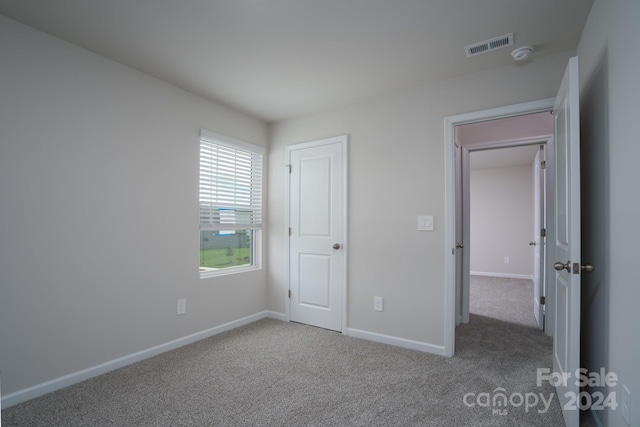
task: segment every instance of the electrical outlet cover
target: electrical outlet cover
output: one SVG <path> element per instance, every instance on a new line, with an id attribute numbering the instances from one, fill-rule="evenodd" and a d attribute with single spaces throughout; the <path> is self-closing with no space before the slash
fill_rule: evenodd
<path id="1" fill-rule="evenodd" d="M 181 315 L 186 314 L 186 300 L 184 299 L 178 299 L 177 302 L 177 315 Z"/>

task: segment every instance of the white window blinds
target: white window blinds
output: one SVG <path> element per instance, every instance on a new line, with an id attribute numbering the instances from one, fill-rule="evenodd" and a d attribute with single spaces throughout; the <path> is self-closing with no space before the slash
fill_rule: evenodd
<path id="1" fill-rule="evenodd" d="M 199 188 L 200 230 L 260 229 L 262 225 L 262 149 L 209 132 L 202 131 L 200 142 L 200 173 Z"/>

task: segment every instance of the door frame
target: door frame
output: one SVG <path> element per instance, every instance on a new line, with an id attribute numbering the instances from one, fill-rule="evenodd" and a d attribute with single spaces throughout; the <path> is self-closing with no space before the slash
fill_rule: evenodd
<path id="1" fill-rule="evenodd" d="M 285 299 L 285 314 L 287 323 L 291 321 L 290 298 L 291 281 L 290 274 L 291 270 L 290 261 L 290 237 L 289 230 L 291 226 L 290 219 L 291 198 L 290 197 L 290 177 L 291 165 L 290 160 L 291 152 L 295 150 L 303 149 L 334 144 L 338 143 L 341 144 L 343 160 L 343 181 L 342 185 L 343 197 L 343 211 L 341 215 L 343 223 L 343 235 L 341 238 L 342 251 L 344 258 L 344 262 L 343 285 L 341 289 L 341 300 L 342 304 L 341 323 L 341 333 L 346 335 L 347 329 L 347 289 L 348 267 L 348 165 L 348 135 L 338 135 L 340 136 L 331 137 L 305 142 L 288 145 L 285 148 L 285 172 L 287 175 L 285 181 L 285 195 L 286 199 L 285 206 L 285 272 L 286 276 Z"/>
<path id="2" fill-rule="evenodd" d="M 555 98 L 547 98 L 539 100 L 450 116 L 444 118 L 444 139 L 445 205 L 445 267 L 444 354 L 450 357 L 454 355 L 455 349 L 456 305 L 456 265 L 455 261 L 456 247 L 456 212 L 455 181 L 456 177 L 455 156 L 455 126 L 543 112 L 549 112 L 553 110 Z M 547 311 L 553 312 L 553 301 L 547 300 Z M 549 325 L 554 319 L 547 318 Z M 547 289 L 547 295 L 550 295 L 551 289 Z"/>

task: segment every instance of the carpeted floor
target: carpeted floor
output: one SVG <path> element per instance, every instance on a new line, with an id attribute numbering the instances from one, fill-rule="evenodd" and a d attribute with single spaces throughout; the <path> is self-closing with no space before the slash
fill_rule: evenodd
<path id="1" fill-rule="evenodd" d="M 557 396 L 553 395 L 548 411 L 542 402 L 527 408 L 518 396 L 533 403 L 533 395 L 548 397 L 556 391 L 547 384 L 536 387 L 536 368 L 551 365 L 551 340 L 535 328 L 530 302 L 518 300 L 519 308 L 500 310 L 502 316 L 516 316 L 502 320 L 490 317 L 473 303 L 470 324 L 457 327 L 456 357 L 448 358 L 371 342 L 304 325 L 265 319 L 243 327 L 146 360 L 2 411 L 2 426 L 350 426 L 564 426 Z M 499 281 L 497 294 L 509 300 L 520 289 Z M 505 406 L 494 406 L 491 399 L 501 391 L 512 400 Z M 483 298 L 474 298 L 480 306 Z"/>
<path id="2" fill-rule="evenodd" d="M 533 311 L 533 282 L 528 279 L 519 279 L 477 276 L 471 276 L 470 287 L 470 313 L 492 318 L 529 327 L 536 327 Z"/>

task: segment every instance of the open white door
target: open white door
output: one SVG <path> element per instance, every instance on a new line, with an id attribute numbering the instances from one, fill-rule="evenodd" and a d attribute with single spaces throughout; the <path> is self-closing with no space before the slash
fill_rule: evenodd
<path id="1" fill-rule="evenodd" d="M 533 246 L 534 252 L 534 272 L 533 276 L 534 290 L 534 315 L 539 329 L 544 331 L 544 304 L 542 300 L 545 294 L 544 290 L 545 264 L 544 266 L 545 238 L 542 229 L 545 228 L 545 171 L 543 167 L 545 160 L 545 147 L 541 145 L 535 158 L 533 167 L 534 181 L 534 239 L 529 244 Z"/>
<path id="2" fill-rule="evenodd" d="M 574 57 L 569 60 L 556 100 L 553 111 L 555 120 L 556 201 L 555 264 L 555 315 L 553 349 L 553 371 L 568 379 L 556 386 L 565 421 L 567 427 L 577 427 L 579 423 L 579 411 L 575 409 L 565 409 L 565 403 L 579 395 L 579 388 L 574 375 L 580 366 L 580 293 L 581 265 L 580 206 L 580 160 L 578 58 Z"/>
<path id="3" fill-rule="evenodd" d="M 456 275 L 455 273 L 456 289 L 456 326 L 465 320 L 464 314 L 463 285 L 464 270 L 463 257 L 464 242 L 463 229 L 463 212 L 462 169 L 462 151 L 460 146 L 456 143 L 455 150 L 455 166 L 456 170 L 455 175 L 455 200 L 456 206 L 455 210 L 456 214 L 456 236 L 455 261 Z M 469 314 L 468 313 L 468 297 L 467 299 L 466 322 L 468 323 Z"/>
<path id="4" fill-rule="evenodd" d="M 461 205 L 462 213 L 461 218 L 463 222 L 461 226 L 461 240 L 458 240 L 456 244 L 457 249 L 461 254 L 461 286 L 462 290 L 461 309 L 461 321 L 466 324 L 470 322 L 470 231 L 470 217 L 471 213 L 470 206 L 470 152 L 468 147 L 462 147 L 460 163 L 462 168 L 461 177 Z"/>
<path id="5" fill-rule="evenodd" d="M 346 153 L 347 135 L 287 147 L 289 166 L 289 302 L 290 320 L 337 331 L 343 332 L 343 314 L 346 278 Z"/>

